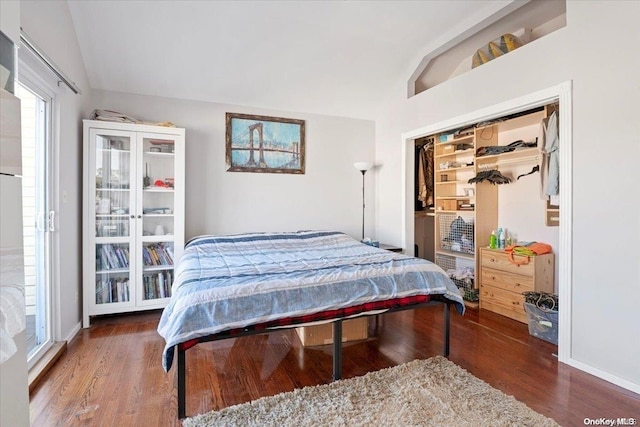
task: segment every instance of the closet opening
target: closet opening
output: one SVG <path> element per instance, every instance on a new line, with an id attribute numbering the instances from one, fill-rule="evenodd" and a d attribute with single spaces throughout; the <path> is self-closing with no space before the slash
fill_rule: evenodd
<path id="1" fill-rule="evenodd" d="M 415 238 L 414 241 L 414 256 L 435 262 L 435 243 L 432 233 L 434 225 L 434 219 L 435 215 L 434 210 L 435 205 L 434 180 L 434 158 L 433 153 L 435 142 L 435 137 L 434 135 L 416 139 L 414 146 L 414 200 L 415 204 L 414 217 Z"/>
<path id="2" fill-rule="evenodd" d="M 406 209 L 412 208 L 412 215 L 406 211 L 405 239 L 407 249 L 414 245 L 414 256 L 431 260 L 444 269 L 457 286 L 468 308 L 489 311 L 529 325 L 537 317 L 525 292 L 554 295 L 560 304 L 550 328 L 530 332 L 535 336 L 559 345 L 560 362 L 569 357 L 570 283 L 570 165 L 570 150 L 570 86 L 566 85 L 518 100 L 496 106 L 461 118 L 426 127 L 404 135 L 407 156 Z M 511 257 L 512 247 L 541 248 L 545 245 L 529 246 L 534 241 L 551 247 L 551 252 L 528 256 L 525 249 Z M 516 265 L 520 260 L 527 265 Z"/>

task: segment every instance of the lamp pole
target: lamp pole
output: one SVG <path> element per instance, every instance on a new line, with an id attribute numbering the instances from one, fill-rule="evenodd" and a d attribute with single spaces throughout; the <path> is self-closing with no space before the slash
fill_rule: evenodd
<path id="1" fill-rule="evenodd" d="M 365 178 L 365 174 L 374 164 L 367 162 L 358 162 L 354 163 L 354 167 L 361 172 L 362 176 L 362 235 L 361 239 L 364 240 L 365 234 Z"/>
<path id="2" fill-rule="evenodd" d="M 364 232 L 365 214 L 365 176 L 366 170 L 361 170 L 362 176 L 362 235 L 361 240 L 364 240 L 364 236 L 365 236 Z"/>

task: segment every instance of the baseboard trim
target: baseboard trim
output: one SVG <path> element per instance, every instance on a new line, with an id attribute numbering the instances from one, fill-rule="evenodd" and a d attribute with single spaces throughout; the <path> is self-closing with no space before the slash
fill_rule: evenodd
<path id="1" fill-rule="evenodd" d="M 67 346 L 67 341 L 61 341 L 59 342 L 54 342 L 51 347 L 35 365 L 29 371 L 28 377 L 29 393 L 31 393 L 59 358 L 66 352 Z"/>
<path id="2" fill-rule="evenodd" d="M 640 385 L 611 374 L 576 360 L 574 358 L 570 358 L 566 363 L 571 366 L 609 382 L 613 384 L 640 395 Z"/>
<path id="3" fill-rule="evenodd" d="M 73 327 L 65 339 L 65 340 L 68 344 L 77 334 L 80 331 L 81 327 L 81 323 L 79 322 Z"/>

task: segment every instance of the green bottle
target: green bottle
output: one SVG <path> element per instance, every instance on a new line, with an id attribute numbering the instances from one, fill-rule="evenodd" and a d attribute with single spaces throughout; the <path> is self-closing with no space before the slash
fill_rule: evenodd
<path id="1" fill-rule="evenodd" d="M 498 245 L 498 241 L 497 237 L 496 232 L 495 230 L 492 230 L 490 237 L 489 244 L 489 248 L 494 249 L 496 249 Z"/>

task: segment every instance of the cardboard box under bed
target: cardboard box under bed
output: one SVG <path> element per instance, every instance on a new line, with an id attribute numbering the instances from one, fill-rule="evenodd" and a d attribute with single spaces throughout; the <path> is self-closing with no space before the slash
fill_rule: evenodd
<path id="1" fill-rule="evenodd" d="M 320 324 L 296 328 L 296 331 L 301 341 L 303 346 L 313 346 L 333 344 L 333 323 L 329 322 Z M 368 338 L 368 317 L 362 317 L 343 321 L 342 326 L 342 342 L 361 340 Z"/>

